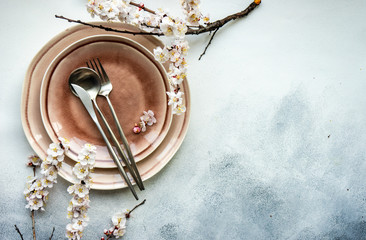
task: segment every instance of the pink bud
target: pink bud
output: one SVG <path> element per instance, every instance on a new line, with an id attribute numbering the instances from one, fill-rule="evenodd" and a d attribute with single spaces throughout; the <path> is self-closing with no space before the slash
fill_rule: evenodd
<path id="1" fill-rule="evenodd" d="M 133 129 L 133 131 L 136 135 L 137 134 L 141 132 L 141 128 L 139 126 L 135 126 Z"/>

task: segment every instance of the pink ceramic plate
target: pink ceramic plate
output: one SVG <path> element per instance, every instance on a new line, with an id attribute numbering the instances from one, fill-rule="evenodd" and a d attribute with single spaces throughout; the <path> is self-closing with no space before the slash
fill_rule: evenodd
<path id="1" fill-rule="evenodd" d="M 34 150 L 41 158 L 45 158 L 48 146 L 52 141 L 49 137 L 42 122 L 40 110 L 40 103 L 39 90 L 41 86 L 42 79 L 48 67 L 53 59 L 69 45 L 83 38 L 106 33 L 101 30 L 79 25 L 68 29 L 55 37 L 46 44 L 33 59 L 28 69 L 23 86 L 21 109 L 22 124 L 26 136 L 31 146 Z M 136 164 L 144 181 L 158 173 L 171 159 L 180 146 L 186 134 L 188 126 L 190 113 L 190 95 L 187 80 L 181 86 L 182 90 L 185 94 L 183 95 L 187 110 L 185 114 L 178 116 L 173 116 L 171 125 L 166 136 L 158 147 L 150 155 Z M 93 189 L 115 189 L 127 187 L 115 168 L 111 169 L 104 169 L 96 168 L 92 176 L 94 180 Z M 139 43 L 152 52 L 156 46 L 162 46 L 162 44 L 157 38 L 150 36 L 142 36 L 122 35 Z M 58 174 L 70 182 L 73 180 L 71 170 L 75 162 L 66 156 L 63 165 Z M 131 31 L 137 30 L 134 27 L 117 23 L 104 23 L 96 23 L 123 30 L 127 29 Z M 164 64 L 166 70 L 169 64 Z M 114 34 L 119 36 L 123 34 Z"/>
<path id="2" fill-rule="evenodd" d="M 164 68 L 145 47 L 136 42 L 124 37 L 113 35 L 94 35 L 82 39 L 73 43 L 59 54 L 48 67 L 41 86 L 41 115 L 46 130 L 52 141 L 56 142 L 59 136 L 64 137 L 70 140 L 70 150 L 67 156 L 76 161 L 78 154 L 85 143 L 97 145 L 96 167 L 103 168 L 114 168 L 115 165 L 99 132 L 79 99 L 71 93 L 68 83 L 68 79 L 72 71 L 79 67 L 85 67 L 86 61 L 98 57 L 102 63 L 112 83 L 113 87 L 110 98 L 136 161 L 138 162 L 153 152 L 165 137 L 170 127 L 172 116 L 172 109 L 167 107 L 167 98 L 166 93 L 169 89 L 169 83 Z M 134 123 L 138 123 L 143 111 L 152 110 L 158 122 L 152 126 L 147 127 L 147 131 L 139 134 L 134 134 L 132 130 Z M 114 133 L 119 134 L 105 98 L 97 97 L 98 105 L 103 111 Z"/>

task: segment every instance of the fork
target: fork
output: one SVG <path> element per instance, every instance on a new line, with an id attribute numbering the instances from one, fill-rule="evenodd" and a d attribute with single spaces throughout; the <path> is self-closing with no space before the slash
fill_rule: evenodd
<path id="1" fill-rule="evenodd" d="M 87 67 L 97 71 L 100 77 L 101 81 L 101 87 L 98 95 L 105 97 L 107 101 L 114 120 L 117 126 L 118 131 L 122 141 L 124 147 L 127 153 L 128 158 L 125 153 L 121 148 L 120 144 L 116 144 L 117 150 L 121 157 L 131 174 L 131 175 L 140 189 L 140 190 L 144 190 L 144 186 L 133 156 L 131 151 L 127 140 L 124 134 L 121 126 L 117 117 L 114 109 L 109 97 L 109 95 L 113 88 L 108 76 L 98 58 L 97 59 L 98 65 L 95 60 L 86 62 Z M 131 168 L 132 165 L 132 170 Z"/>

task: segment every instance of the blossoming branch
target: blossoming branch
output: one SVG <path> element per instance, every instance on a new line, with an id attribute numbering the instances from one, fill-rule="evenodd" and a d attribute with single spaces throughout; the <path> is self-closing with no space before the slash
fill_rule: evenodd
<path id="1" fill-rule="evenodd" d="M 92 17 L 97 16 L 104 21 L 118 21 L 138 27 L 141 31 L 135 32 L 120 30 L 83 22 L 79 20 L 74 20 L 56 15 L 56 17 L 73 22 L 114 32 L 146 35 L 165 36 L 169 38 L 165 44 L 164 48 L 158 47 L 154 50 L 155 59 L 162 63 L 170 61 L 168 76 L 171 89 L 167 94 L 169 97 L 169 103 L 173 108 L 173 114 L 180 115 L 186 111 L 179 85 L 186 79 L 187 73 L 187 64 L 186 59 L 188 47 L 188 43 L 185 39 L 186 34 L 199 34 L 214 31 L 205 49 L 200 58 L 204 55 L 213 38 L 218 30 L 228 22 L 246 16 L 260 4 L 262 0 L 255 0 L 243 11 L 230 15 L 223 19 L 211 23 L 209 17 L 200 11 L 200 0 L 180 0 L 184 18 L 174 17 L 167 11 L 160 8 L 156 11 L 146 8 L 144 4 L 138 4 L 128 0 L 88 0 L 87 9 Z"/>
<path id="2" fill-rule="evenodd" d="M 73 173 L 76 178 L 76 183 L 68 188 L 67 191 L 73 196 L 69 204 L 68 209 L 68 217 L 73 221 L 66 226 L 66 236 L 68 239 L 77 240 L 81 238 L 83 234 L 84 229 L 87 225 L 89 219 L 87 216 L 87 211 L 90 207 L 89 192 L 90 191 L 91 179 L 90 174 L 94 167 L 95 166 L 96 148 L 94 145 L 89 144 L 85 144 L 80 152 L 78 156 L 78 161 L 73 168 Z"/>

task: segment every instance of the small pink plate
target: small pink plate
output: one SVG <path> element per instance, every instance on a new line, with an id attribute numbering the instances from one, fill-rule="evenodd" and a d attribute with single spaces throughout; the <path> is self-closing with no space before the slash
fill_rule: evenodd
<path id="1" fill-rule="evenodd" d="M 78 154 L 85 143 L 92 143 L 97 147 L 96 168 L 114 168 L 115 166 L 101 135 L 79 99 L 71 93 L 68 83 L 69 77 L 72 71 L 79 67 L 85 67 L 88 60 L 99 58 L 111 81 L 113 88 L 110 94 L 110 98 L 136 161 L 140 161 L 153 152 L 160 144 L 168 132 L 172 118 L 172 109 L 168 108 L 166 91 L 169 91 L 169 82 L 164 68 L 145 47 L 134 41 L 124 37 L 113 35 L 94 35 L 82 39 L 73 43 L 56 56 L 47 69 L 42 82 L 40 98 L 42 119 L 46 130 L 52 141 L 56 142 L 59 137 L 64 137 L 70 140 L 70 150 L 67 156 L 76 161 Z M 133 133 L 132 128 L 140 121 L 140 117 L 146 110 L 153 110 L 158 123 L 147 127 L 147 131 L 139 134 Z M 98 96 L 97 101 L 114 133 L 119 138 L 118 131 L 105 98 Z"/>

